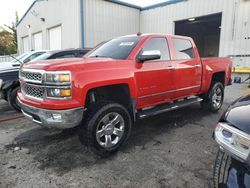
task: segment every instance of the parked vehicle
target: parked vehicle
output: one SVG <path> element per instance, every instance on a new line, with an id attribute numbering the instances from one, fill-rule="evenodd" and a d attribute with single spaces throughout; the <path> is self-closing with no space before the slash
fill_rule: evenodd
<path id="1" fill-rule="evenodd" d="M 14 109 L 18 111 L 20 111 L 21 110 L 18 104 L 16 99 L 17 95 L 17 90 L 19 90 L 20 86 L 18 77 L 19 69 L 22 63 L 26 63 L 39 56 L 46 52 L 47 51 L 31 51 L 33 52 L 28 52 L 21 55 L 16 58 L 13 57 L 13 60 L 10 62 L 1 62 L 0 65 L 0 99 L 3 99 L 9 102 L 9 105 Z"/>
<path id="2" fill-rule="evenodd" d="M 79 126 L 78 134 L 81 142 L 89 147 L 95 153 L 101 156 L 107 156 L 117 151 L 130 135 L 132 124 L 138 119 L 144 118 L 186 106 L 198 102 L 205 108 L 215 112 L 221 108 L 224 96 L 224 89 L 231 81 L 231 60 L 227 58 L 200 58 L 196 46 L 191 38 L 171 35 L 149 34 L 138 34 L 113 39 L 101 45 L 90 52 L 82 59 L 73 59 L 32 63 L 23 66 L 20 73 L 20 79 L 22 91 L 18 93 L 18 100 L 21 105 L 23 114 L 41 126 L 63 129 Z"/>
<path id="3" fill-rule="evenodd" d="M 86 53 L 90 51 L 91 50 L 86 48 L 84 49 L 73 49 L 61 50 L 53 51 L 49 51 L 40 56 L 36 58 L 31 61 L 32 62 L 43 60 L 55 59 L 70 58 L 79 57 L 83 57 Z"/>
<path id="4" fill-rule="evenodd" d="M 19 78 L 18 76 L 20 64 L 21 63 L 33 62 L 39 60 L 57 59 L 62 58 L 82 57 L 83 55 L 89 51 L 89 49 L 68 49 L 70 50 L 47 51 L 31 52 L 33 53 L 26 54 L 20 58 L 18 58 L 10 64 L 16 68 L 10 68 L 0 71 L 0 98 L 7 100 L 12 108 L 18 111 L 22 110 L 21 109 L 16 100 L 17 94 L 17 92 L 20 88 Z"/>
<path id="5" fill-rule="evenodd" d="M 0 65 L 0 71 L 3 71 L 15 69 L 19 68 L 21 63 L 26 63 L 39 56 L 46 52 L 47 51 L 35 51 L 31 52 L 27 52 L 15 58 L 14 56 L 13 59 L 13 60 L 9 62 L 1 62 Z"/>
<path id="6" fill-rule="evenodd" d="M 233 102 L 222 116 L 219 122 L 216 127 L 214 134 L 214 137 L 219 146 L 219 148 L 214 167 L 214 187 L 221 188 L 250 188 L 250 118 L 249 114 L 250 110 L 250 95 L 237 99 L 235 102 Z"/>

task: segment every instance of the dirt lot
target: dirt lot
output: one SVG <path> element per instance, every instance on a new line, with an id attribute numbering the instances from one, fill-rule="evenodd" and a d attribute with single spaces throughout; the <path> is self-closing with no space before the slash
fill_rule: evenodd
<path id="1" fill-rule="evenodd" d="M 212 171 L 213 163 L 217 149 L 216 145 L 212 139 L 212 132 L 221 114 L 230 103 L 236 98 L 248 92 L 247 85 L 235 85 L 226 88 L 226 96 L 223 108 L 219 113 L 213 114 L 202 110 L 198 104 L 179 110 L 140 121 L 135 126 L 133 132 L 128 142 L 116 155 L 106 159 L 100 159 L 94 156 L 81 146 L 75 133 L 68 131 L 48 130 L 40 127 L 22 117 L 9 109 L 8 104 L 4 101 L 0 101 L 0 187 L 22 187 L 26 188 L 31 187 L 142 187 L 212 187 Z M 12 120 L 7 120 L 11 118 L 17 118 Z"/>

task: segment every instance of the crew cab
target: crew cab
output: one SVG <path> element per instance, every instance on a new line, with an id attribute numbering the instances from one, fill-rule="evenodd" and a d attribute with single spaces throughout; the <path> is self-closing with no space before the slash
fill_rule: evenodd
<path id="1" fill-rule="evenodd" d="M 205 108 L 215 112 L 221 108 L 224 96 L 224 88 L 231 83 L 231 72 L 232 64 L 230 58 L 200 58 L 197 48 L 191 37 L 157 34 L 139 34 L 115 38 L 98 46 L 80 59 L 52 60 L 42 62 L 29 63 L 22 66 L 20 73 L 21 92 L 18 93 L 18 99 L 24 115 L 36 123 L 42 126 L 62 129 L 78 127 L 78 134 L 81 142 L 87 145 L 96 155 L 107 156 L 117 151 L 130 135 L 132 125 L 137 119 L 144 118 L 179 108 L 198 102 Z"/>

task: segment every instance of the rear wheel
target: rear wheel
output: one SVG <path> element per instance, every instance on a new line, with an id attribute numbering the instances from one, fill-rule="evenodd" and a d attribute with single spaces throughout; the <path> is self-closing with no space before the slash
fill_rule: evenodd
<path id="1" fill-rule="evenodd" d="M 21 111 L 21 109 L 19 105 L 18 106 L 17 97 L 17 92 L 20 88 L 21 87 L 17 87 L 11 90 L 9 90 L 8 94 L 7 98 L 8 96 L 8 102 L 11 107 L 15 110 L 19 112 Z"/>
<path id="2" fill-rule="evenodd" d="M 230 165 L 231 161 L 231 157 L 227 154 L 219 149 L 217 155 L 214 166 L 213 178 L 214 186 L 216 188 L 222 188 L 227 187 L 226 184 L 227 179 L 228 175 L 228 169 Z"/>
<path id="3" fill-rule="evenodd" d="M 207 94 L 203 97 L 203 101 L 201 103 L 202 108 L 209 110 L 213 112 L 217 112 L 222 106 L 224 98 L 224 87 L 222 83 L 220 82 L 216 82 L 214 83 L 213 83 Z"/>
<path id="4" fill-rule="evenodd" d="M 132 123 L 130 115 L 126 109 L 121 105 L 116 103 L 106 102 L 102 102 L 97 104 L 92 104 L 92 107 L 89 107 L 87 116 L 80 127 L 79 134 L 80 141 L 88 147 L 91 151 L 100 156 L 106 157 L 112 154 L 118 150 L 125 141 L 126 141 L 130 134 Z"/>

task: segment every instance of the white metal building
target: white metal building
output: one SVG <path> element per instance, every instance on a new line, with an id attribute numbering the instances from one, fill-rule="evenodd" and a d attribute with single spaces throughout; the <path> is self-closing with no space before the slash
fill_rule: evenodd
<path id="1" fill-rule="evenodd" d="M 163 3 L 148 7 L 142 8 L 113 0 L 108 1 L 104 0 L 38 0 L 34 2 L 18 24 L 17 28 L 19 49 L 20 53 L 33 49 L 57 49 L 87 47 L 92 47 L 101 42 L 119 36 L 140 32 L 144 33 L 149 32 L 175 34 L 187 35 L 193 37 L 199 49 L 200 53 L 204 56 L 233 56 L 235 66 L 250 67 L 250 0 L 169 0 Z"/>

